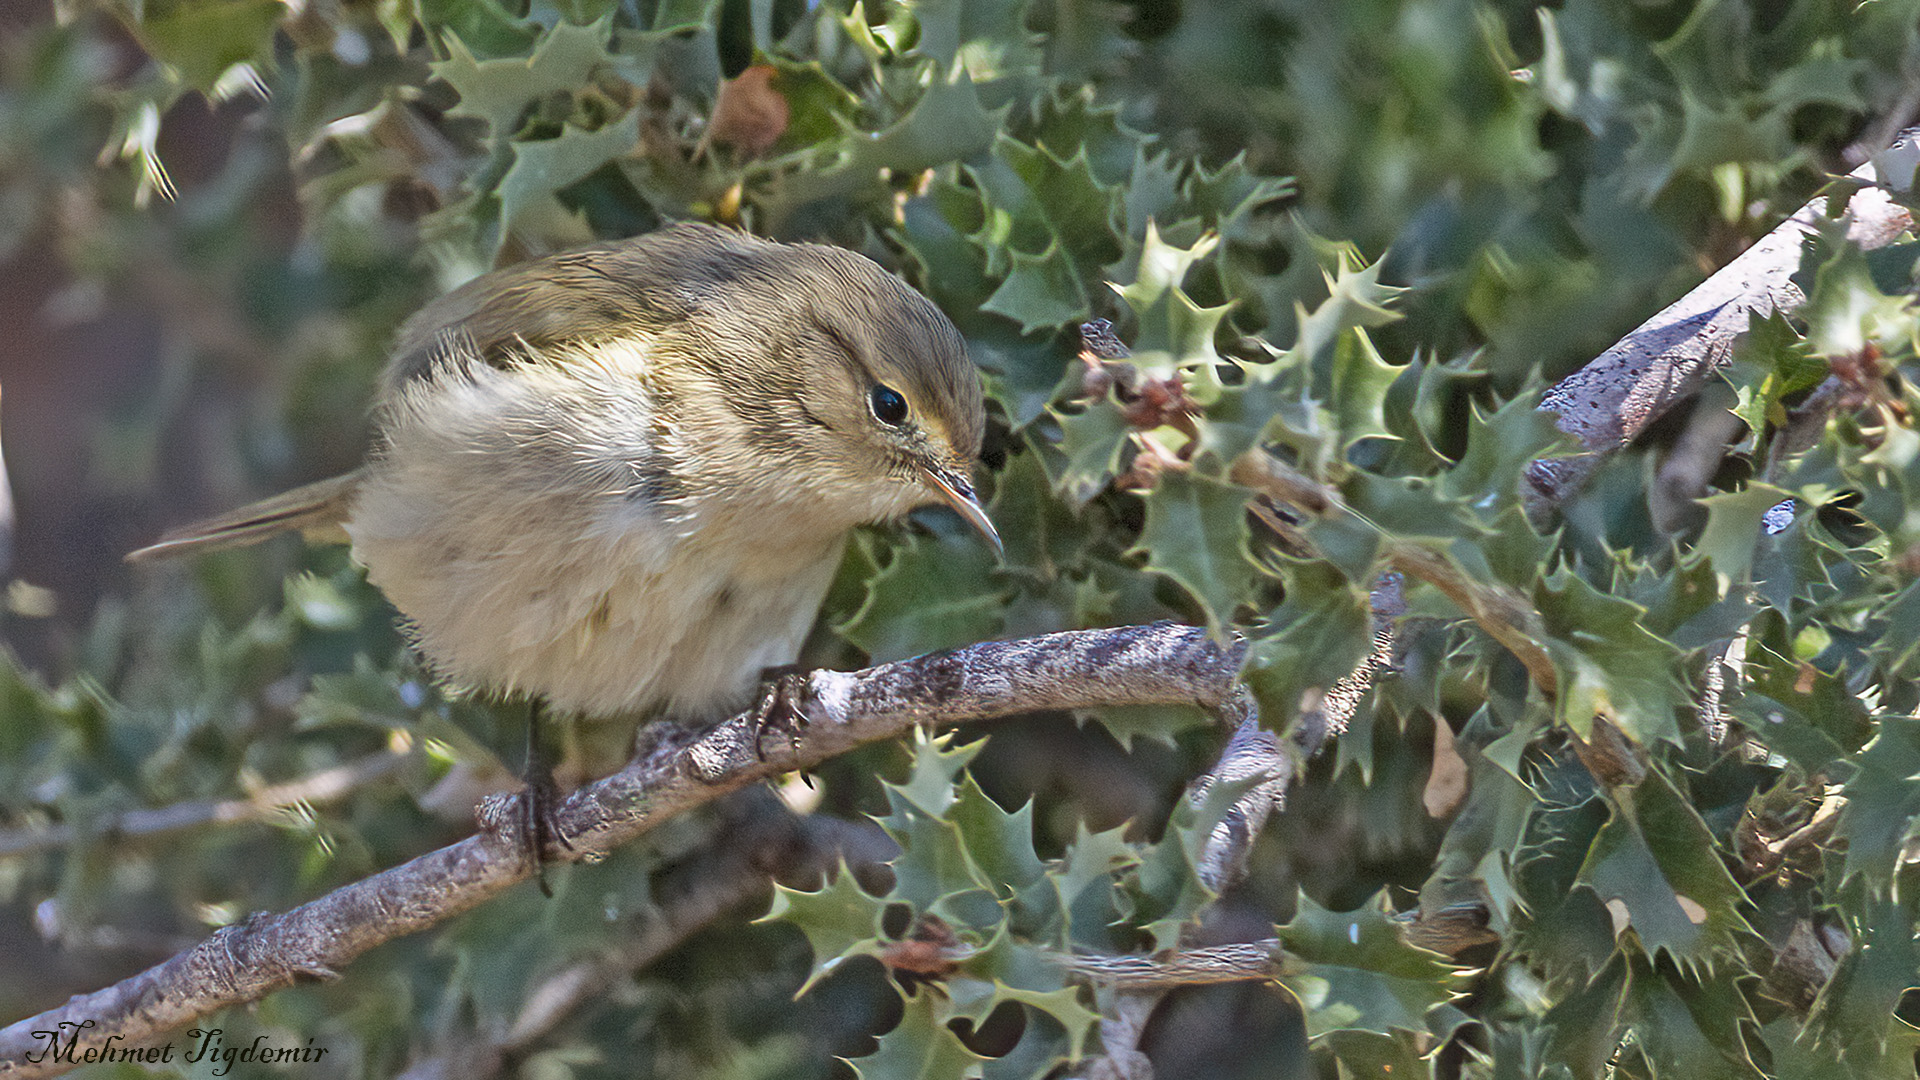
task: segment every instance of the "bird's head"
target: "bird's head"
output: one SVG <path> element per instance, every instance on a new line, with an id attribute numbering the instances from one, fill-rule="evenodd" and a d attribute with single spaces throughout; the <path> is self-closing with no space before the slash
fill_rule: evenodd
<path id="1" fill-rule="evenodd" d="M 892 519 L 926 503 L 948 504 L 998 549 L 1000 541 L 973 488 L 972 468 L 981 446 L 985 417 L 980 379 L 958 330 L 932 303 L 864 256 L 833 246 L 777 244 L 703 227 L 686 233 L 700 244 L 700 272 L 680 276 L 690 290 L 690 314 L 663 334 L 659 345 L 699 368 L 699 407 L 676 410 L 724 460 L 710 459 L 701 470 L 760 490 L 783 489 L 794 499 L 816 500 L 822 513 L 846 518 L 847 524 Z"/>

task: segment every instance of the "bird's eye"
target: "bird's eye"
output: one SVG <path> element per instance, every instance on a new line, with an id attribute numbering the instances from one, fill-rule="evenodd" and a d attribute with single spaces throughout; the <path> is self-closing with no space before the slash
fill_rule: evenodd
<path id="1" fill-rule="evenodd" d="M 909 411 L 905 398 L 897 391 L 885 385 L 875 385 L 870 396 L 870 406 L 874 416 L 881 422 L 889 426 L 898 426 L 905 422 Z"/>

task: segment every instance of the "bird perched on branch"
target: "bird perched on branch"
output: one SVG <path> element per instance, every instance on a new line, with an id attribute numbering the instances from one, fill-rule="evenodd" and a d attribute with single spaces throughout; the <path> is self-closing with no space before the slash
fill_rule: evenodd
<path id="1" fill-rule="evenodd" d="M 166 534 L 128 557 L 135 561 L 255 542 L 291 528 L 351 541 L 354 556 L 403 615 L 414 643 L 435 672 L 453 687 L 523 697 L 554 711 L 590 717 L 716 720 L 749 703 L 764 670 L 794 661 L 855 526 L 894 519 L 923 504 L 944 502 L 999 546 L 969 478 L 985 424 L 980 382 L 956 327 L 928 301 L 867 258 L 832 246 L 776 243 L 709 226 L 682 223 L 641 237 L 571 251 L 486 274 L 430 304 L 404 325 L 380 388 L 373 453 L 362 468 Z"/>

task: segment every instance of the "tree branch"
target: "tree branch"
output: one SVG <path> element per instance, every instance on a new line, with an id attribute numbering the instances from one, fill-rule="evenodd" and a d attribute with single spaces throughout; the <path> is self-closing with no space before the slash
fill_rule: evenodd
<path id="1" fill-rule="evenodd" d="M 1728 264 L 1546 393 L 1539 407 L 1556 415 L 1559 428 L 1582 441 L 1586 454 L 1538 461 L 1529 466 L 1530 512 L 1537 518 L 1578 490 L 1607 457 L 1639 435 L 1677 403 L 1697 392 L 1708 376 L 1728 359 L 1737 337 L 1746 331 L 1751 319 L 1797 308 L 1806 298 L 1791 278 L 1799 268 L 1803 243 L 1827 218 L 1828 196 L 1813 199 Z M 1910 213 L 1890 197 L 1885 187 L 1905 188 L 1912 182 L 1912 163 L 1905 154 L 1864 165 L 1849 175 L 1863 184 L 1848 200 L 1843 214 L 1851 238 L 1866 249 L 1884 246 L 1913 224 Z"/>
<path id="2" fill-rule="evenodd" d="M 1232 695 L 1244 648 L 1221 645 L 1199 628 L 1164 623 L 1151 626 L 1069 632 L 1010 642 L 992 642 L 849 673 L 817 670 L 803 680 L 798 706 L 808 721 L 794 737 L 757 738 L 761 724 L 747 713 L 704 732 L 662 723 L 644 730 L 649 742 L 624 770 L 573 792 L 556 810 L 555 821 L 566 842 L 548 845 L 547 859 L 568 861 L 599 857 L 680 813 L 778 773 L 810 768 L 864 743 L 897 737 L 915 726 L 954 724 L 1036 711 L 1146 704 L 1192 704 L 1216 709 Z M 512 797 L 497 797 L 482 805 L 480 833 L 280 914 L 256 914 L 147 971 L 0 1030 L 0 1077 L 25 1079 L 63 1073 L 111 1044 L 136 1044 L 225 1007 L 252 1001 L 303 978 L 329 978 L 368 949 L 468 911 L 534 873 L 504 826 L 516 813 Z"/>

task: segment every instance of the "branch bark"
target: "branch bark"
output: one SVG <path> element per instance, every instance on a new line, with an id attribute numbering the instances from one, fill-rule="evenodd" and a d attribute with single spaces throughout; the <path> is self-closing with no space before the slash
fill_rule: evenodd
<path id="1" fill-rule="evenodd" d="M 1676 404 L 1697 392 L 1711 373 L 1727 361 L 1737 337 L 1747 329 L 1751 319 L 1797 308 L 1806 298 L 1790 277 L 1798 270 L 1804 241 L 1827 219 L 1828 198 L 1824 194 L 1813 199 L 1735 259 L 1546 393 L 1539 408 L 1555 415 L 1559 429 L 1578 438 L 1587 452 L 1570 457 L 1535 461 L 1529 468 L 1531 512 L 1538 518 L 1576 492 L 1610 454 L 1629 443 Z M 1849 177 L 1863 184 L 1848 200 L 1843 215 L 1850 237 L 1866 249 L 1884 246 L 1913 224 L 1910 213 L 1890 197 L 1885 187 L 1905 188 L 1913 178 L 1911 155 L 1890 152 L 1856 169 Z"/>
<path id="2" fill-rule="evenodd" d="M 1010 642 L 992 642 L 849 673 L 817 670 L 801 681 L 798 705 L 808 721 L 794 737 L 761 736 L 759 718 L 745 713 L 704 732 L 662 723 L 647 730 L 648 744 L 625 770 L 571 793 L 554 817 L 565 842 L 548 844 L 548 860 L 571 861 L 599 857 L 678 814 L 747 785 L 789 771 L 808 769 L 864 743 L 897 737 L 915 726 L 955 724 L 1030 712 L 1134 704 L 1188 704 L 1217 709 L 1231 697 L 1244 649 L 1214 641 L 1203 628 L 1166 624 L 1072 632 Z M 504 824 L 516 811 L 510 796 L 483 803 L 479 833 L 280 914 L 258 913 L 141 974 L 0 1030 L 0 1077 L 20 1080 L 58 1075 L 113 1046 L 132 1046 L 225 1007 L 252 1001 L 304 978 L 331 979 L 362 952 L 466 912 L 534 873 Z"/>

